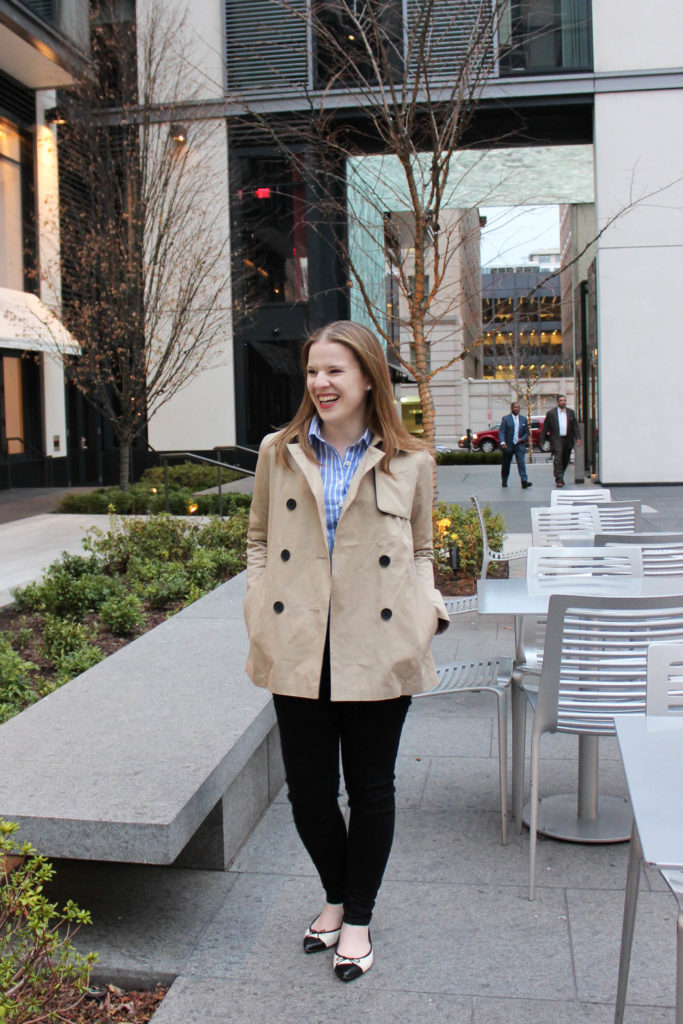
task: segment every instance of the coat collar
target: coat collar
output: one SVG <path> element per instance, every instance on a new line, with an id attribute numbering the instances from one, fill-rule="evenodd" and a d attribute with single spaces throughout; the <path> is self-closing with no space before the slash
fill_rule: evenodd
<path id="1" fill-rule="evenodd" d="M 292 442 L 287 444 L 288 451 L 296 465 L 301 471 L 306 482 L 310 488 L 316 501 L 323 535 L 327 538 L 327 529 L 322 478 L 318 464 L 307 457 L 303 450 L 298 442 Z M 345 509 L 353 501 L 360 485 L 362 478 L 381 461 L 384 453 L 380 447 L 381 437 L 375 434 L 365 452 L 351 481 L 344 504 Z"/>

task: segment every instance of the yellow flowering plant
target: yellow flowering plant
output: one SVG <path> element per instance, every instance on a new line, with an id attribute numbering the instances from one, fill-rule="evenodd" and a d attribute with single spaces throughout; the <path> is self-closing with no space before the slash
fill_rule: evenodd
<path id="1" fill-rule="evenodd" d="M 459 564 L 459 573 L 463 576 L 473 577 L 478 575 L 482 560 L 482 544 L 481 533 L 476 512 L 473 508 L 464 509 L 459 504 L 440 502 L 433 511 L 433 536 L 435 563 L 442 572 L 453 573 L 455 565 Z M 493 550 L 498 551 L 502 549 L 506 531 L 503 515 L 493 513 L 490 506 L 486 505 L 483 510 L 490 544 Z"/>

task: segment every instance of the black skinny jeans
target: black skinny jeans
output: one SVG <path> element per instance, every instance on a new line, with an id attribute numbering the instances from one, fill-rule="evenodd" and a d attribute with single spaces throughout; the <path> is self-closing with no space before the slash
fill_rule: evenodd
<path id="1" fill-rule="evenodd" d="M 315 700 L 274 694 L 290 802 L 296 828 L 319 874 L 329 903 L 344 903 L 344 922 L 355 925 L 369 924 L 392 844 L 395 823 L 394 770 L 402 728 L 411 700 L 409 696 L 380 701 L 331 702 L 330 696 L 329 653 L 326 646 L 319 699 Z M 339 746 L 350 809 L 348 833 L 339 803 Z"/>

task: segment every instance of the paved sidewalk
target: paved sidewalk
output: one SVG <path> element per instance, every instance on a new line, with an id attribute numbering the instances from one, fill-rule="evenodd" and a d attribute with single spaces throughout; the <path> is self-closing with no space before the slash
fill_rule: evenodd
<path id="1" fill-rule="evenodd" d="M 227 873 L 57 861 L 58 883 L 52 898 L 73 898 L 92 911 L 95 925 L 77 941 L 101 954 L 97 976 L 122 983 L 174 981 L 152 1024 L 299 1024 L 303 1021 L 384 1024 L 603 1024 L 613 1021 L 627 845 L 583 846 L 539 838 L 536 901 L 527 902 L 528 836 L 511 830 L 509 845 L 501 846 L 499 832 L 495 700 L 486 694 L 416 700 L 408 717 L 398 762 L 396 839 L 372 927 L 377 962 L 368 976 L 345 987 L 331 974 L 331 954 L 303 955 L 300 937 L 322 902 L 320 885 L 296 835 L 284 791 L 270 807 Z M 656 872 L 644 874 L 638 908 L 626 1024 L 673 1024 L 676 904 Z M 524 492 L 512 478 L 507 492 L 500 491 L 499 467 L 446 467 L 438 471 L 441 497 L 465 503 L 473 492 L 504 513 L 512 533 L 528 532 L 530 505 L 547 504 L 553 476 L 548 465 L 530 466 L 534 487 Z M 513 654 L 511 622 L 469 614 L 458 618 L 433 646 L 438 661 Z M 576 788 L 576 742 L 569 736 L 549 736 L 543 741 L 542 791 L 569 792 Z M 683 529 L 683 487 L 623 489 L 658 510 L 648 516 L 648 529 Z M 625 785 L 615 740 L 601 743 L 601 793 L 624 795 Z M 26 522 L 25 542 L 29 542 L 33 524 Z"/>
<path id="2" fill-rule="evenodd" d="M 109 520 L 108 515 L 52 514 L 39 514 L 0 524 L 0 608 L 12 603 L 11 590 L 40 578 L 42 571 L 64 551 L 76 554 L 83 554 L 83 538 L 92 525 L 106 528 Z"/>

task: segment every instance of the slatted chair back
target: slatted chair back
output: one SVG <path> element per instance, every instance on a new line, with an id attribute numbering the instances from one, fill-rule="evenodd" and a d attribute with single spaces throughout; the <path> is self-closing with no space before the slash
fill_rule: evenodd
<path id="1" fill-rule="evenodd" d="M 605 735 L 614 733 L 614 715 L 645 712 L 646 698 L 648 646 L 655 642 L 683 641 L 683 596 L 643 598 L 574 597 L 554 594 L 550 599 L 542 673 L 540 678 L 535 728 L 542 732 L 552 731 Z"/>
<path id="2" fill-rule="evenodd" d="M 641 550 L 634 546 L 622 545 L 607 548 L 585 547 L 530 547 L 527 553 L 527 579 L 540 586 L 553 584 L 558 578 L 581 577 L 643 576 L 643 560 Z"/>
<path id="3" fill-rule="evenodd" d="M 551 507 L 583 503 L 588 504 L 600 504 L 606 502 L 611 502 L 611 491 L 606 488 L 598 488 L 593 487 L 585 489 L 561 489 L 557 488 L 552 490 L 550 495 Z"/>
<path id="4" fill-rule="evenodd" d="M 532 546 L 561 546 L 561 535 L 581 534 L 585 536 L 586 542 L 601 530 L 597 505 L 589 505 L 577 506 L 571 506 L 531 508 L 532 534 Z"/>
<path id="5" fill-rule="evenodd" d="M 597 506 L 600 523 L 600 532 L 625 533 L 634 533 L 642 529 L 641 503 L 639 500 L 631 501 L 602 503 Z"/>
<path id="6" fill-rule="evenodd" d="M 643 577 L 642 557 L 635 547 L 610 548 L 609 556 L 593 547 L 531 547 L 527 551 L 527 579 L 533 586 L 551 588 L 558 578 L 577 577 L 603 577 L 624 576 Z M 547 616 L 523 616 L 516 655 L 517 660 L 524 664 L 526 673 L 539 673 L 542 668 L 546 637 Z"/>
<path id="7" fill-rule="evenodd" d="M 647 679 L 646 714 L 665 715 L 672 713 L 683 714 L 683 643 L 654 643 L 650 644 L 647 654 Z"/>
<path id="8" fill-rule="evenodd" d="M 662 534 L 658 533 L 644 533 L 626 534 L 600 533 L 595 536 L 594 543 L 596 547 L 630 544 L 641 548 L 645 576 L 683 576 L 683 533 Z"/>

